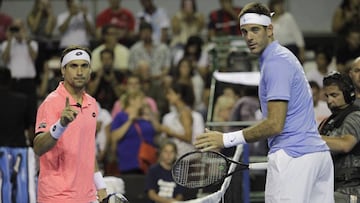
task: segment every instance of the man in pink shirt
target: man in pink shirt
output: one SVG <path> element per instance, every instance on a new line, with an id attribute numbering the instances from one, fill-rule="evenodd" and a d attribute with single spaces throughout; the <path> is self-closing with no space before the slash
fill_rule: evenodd
<path id="1" fill-rule="evenodd" d="M 61 59 L 61 71 L 64 81 L 60 83 L 56 90 L 49 94 L 38 109 L 34 143 L 34 150 L 36 154 L 40 156 L 40 171 L 38 185 L 38 202 L 41 203 L 49 202 L 54 203 L 87 203 L 106 198 L 106 185 L 101 174 L 98 170 L 97 164 L 95 158 L 95 141 L 96 123 L 98 112 L 97 101 L 85 92 L 85 86 L 89 80 L 91 71 L 90 60 L 90 53 L 88 49 L 81 47 L 75 46 L 64 49 Z"/>

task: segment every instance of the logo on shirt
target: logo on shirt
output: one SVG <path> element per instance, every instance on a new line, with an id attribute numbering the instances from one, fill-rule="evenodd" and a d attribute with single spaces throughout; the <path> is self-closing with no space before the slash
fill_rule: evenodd
<path id="1" fill-rule="evenodd" d="M 45 128 L 46 128 L 47 124 L 44 122 L 43 122 L 39 124 L 38 129 Z"/>
<path id="2" fill-rule="evenodd" d="M 96 113 L 94 112 L 93 111 L 92 115 L 95 119 L 96 116 Z"/>

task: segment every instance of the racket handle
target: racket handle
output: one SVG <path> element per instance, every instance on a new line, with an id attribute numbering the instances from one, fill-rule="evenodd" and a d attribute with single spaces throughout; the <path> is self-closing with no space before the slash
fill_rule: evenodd
<path id="1" fill-rule="evenodd" d="M 267 168 L 268 163 L 266 162 L 261 162 L 259 163 L 253 163 L 249 164 L 249 169 L 258 170 L 266 170 Z"/>

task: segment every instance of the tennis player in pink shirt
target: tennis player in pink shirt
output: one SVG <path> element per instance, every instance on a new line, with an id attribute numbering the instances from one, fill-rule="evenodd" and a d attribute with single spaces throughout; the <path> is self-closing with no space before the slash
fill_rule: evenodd
<path id="1" fill-rule="evenodd" d="M 50 93 L 40 106 L 37 113 L 34 147 L 35 153 L 40 156 L 40 171 L 38 183 L 38 202 L 41 203 L 89 203 L 98 200 L 100 201 L 106 197 L 106 185 L 101 174 L 98 169 L 95 157 L 95 141 L 96 123 L 98 112 L 97 101 L 85 92 L 85 87 L 90 78 L 91 68 L 90 64 L 91 56 L 89 50 L 82 47 L 75 46 L 64 49 L 61 59 L 61 72 L 65 81 L 59 83 L 57 89 Z"/>

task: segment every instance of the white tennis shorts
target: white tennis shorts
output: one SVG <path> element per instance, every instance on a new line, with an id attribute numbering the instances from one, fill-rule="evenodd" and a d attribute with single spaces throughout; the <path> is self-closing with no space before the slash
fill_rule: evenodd
<path id="1" fill-rule="evenodd" d="M 334 173 L 333 164 L 330 152 L 319 152 L 307 154 L 296 158 L 291 157 L 283 150 L 279 150 L 276 152 L 268 155 L 268 163 L 265 193 L 265 202 L 268 203 L 334 203 Z"/>

